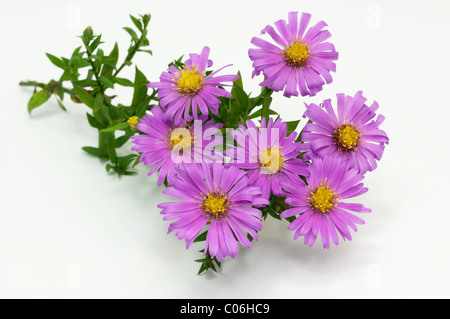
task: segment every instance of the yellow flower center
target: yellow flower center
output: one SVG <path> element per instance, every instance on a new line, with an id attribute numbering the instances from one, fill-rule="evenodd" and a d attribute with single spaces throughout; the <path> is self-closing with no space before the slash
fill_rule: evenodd
<path id="1" fill-rule="evenodd" d="M 346 152 L 352 151 L 357 149 L 357 147 L 361 133 L 357 131 L 355 127 L 352 125 L 345 124 L 347 125 L 342 125 L 335 130 L 332 136 L 335 144 L 338 148 L 339 151 Z"/>
<path id="2" fill-rule="evenodd" d="M 227 212 L 228 204 L 227 196 L 221 193 L 208 193 L 204 198 L 202 203 L 201 206 L 206 213 L 211 216 L 215 218 L 220 218 L 224 216 Z"/>
<path id="3" fill-rule="evenodd" d="M 177 88 L 179 92 L 185 95 L 195 95 L 202 87 L 204 83 L 204 75 L 198 72 L 198 68 L 194 68 L 191 70 L 186 68 L 186 69 L 180 71 L 180 73 L 177 73 L 174 80 L 177 82 Z"/>
<path id="4" fill-rule="evenodd" d="M 187 147 L 193 144 L 194 138 L 193 133 L 192 135 L 188 127 L 180 127 L 173 130 L 171 129 L 169 130 L 168 143 L 169 147 L 172 148 L 176 147 L 177 149 L 181 149 L 185 147 Z"/>
<path id="5" fill-rule="evenodd" d="M 136 128 L 137 124 L 141 123 L 139 122 L 139 118 L 137 116 L 133 116 L 129 118 L 127 122 L 132 130 L 134 131 L 138 130 Z"/>
<path id="6" fill-rule="evenodd" d="M 259 162 L 261 166 L 261 167 L 266 174 L 271 174 L 275 173 L 279 171 L 283 165 L 283 158 L 279 148 L 272 149 L 269 147 L 268 149 L 263 151 L 260 153 Z"/>
<path id="7" fill-rule="evenodd" d="M 292 43 L 284 50 L 283 54 L 285 62 L 290 66 L 297 68 L 303 67 L 306 64 L 310 57 L 309 52 L 309 46 L 299 41 L 295 41 L 297 42 Z"/>
<path id="8" fill-rule="evenodd" d="M 336 204 L 337 198 L 335 198 L 336 193 L 333 193 L 329 186 L 325 186 L 321 185 L 311 192 L 310 197 L 308 197 L 308 201 L 311 208 L 317 212 L 324 214 L 328 213 Z"/>

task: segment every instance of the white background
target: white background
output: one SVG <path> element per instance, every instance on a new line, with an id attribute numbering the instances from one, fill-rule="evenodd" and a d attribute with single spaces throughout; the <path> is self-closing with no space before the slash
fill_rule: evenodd
<path id="1" fill-rule="evenodd" d="M 450 1 L 220 1 L 56 1 L 7 1 L 0 12 L 1 57 L 0 194 L 0 297 L 79 298 L 83 297 L 192 298 L 403 298 L 449 297 L 450 272 L 449 145 L 448 126 L 450 112 L 448 99 L 450 66 L 448 42 Z M 286 121 L 299 118 L 304 112 L 303 102 L 320 102 L 341 92 L 352 94 L 361 89 L 369 100 L 377 100 L 387 120 L 382 126 L 391 140 L 377 170 L 367 174 L 365 181 L 370 190 L 358 200 L 373 210 L 351 241 L 324 251 L 319 240 L 312 249 L 293 239 L 293 233 L 286 230 L 287 222 L 265 221 L 259 240 L 253 248 L 241 251 L 236 260 L 226 259 L 220 272 L 197 276 L 200 245 L 193 245 L 190 250 L 172 234 L 166 234 L 169 223 L 163 221 L 156 204 L 168 200 L 156 185 L 156 177 L 146 177 L 147 168 L 139 166 L 140 176 L 119 178 L 107 174 L 101 161 L 82 153 L 81 146 L 96 146 L 96 131 L 88 126 L 85 116 L 86 107 L 66 101 L 67 113 L 62 112 L 53 99 L 29 116 L 26 108 L 32 89 L 18 87 L 19 80 L 47 81 L 60 76 L 60 71 L 46 59 L 45 52 L 68 57 L 81 42 L 77 36 L 90 24 L 96 33 L 102 33 L 106 53 L 118 40 L 122 59 L 129 44 L 128 35 L 120 28 L 131 25 L 127 14 L 152 13 L 149 35 L 154 56 L 137 55 L 136 63 L 151 81 L 156 81 L 171 59 L 193 52 L 200 52 L 204 45 L 210 46 L 215 68 L 234 63 L 224 74 L 241 70 L 246 89 L 257 92 L 261 78 L 251 78 L 251 62 L 247 56 L 251 38 L 267 25 L 287 16 L 289 11 L 311 12 L 313 22 L 326 21 L 339 54 L 334 82 L 313 98 L 284 98 L 277 93 L 273 105 Z M 132 92 L 120 88 L 118 100 L 128 105 Z M 134 68 L 127 68 L 123 74 L 132 78 Z"/>

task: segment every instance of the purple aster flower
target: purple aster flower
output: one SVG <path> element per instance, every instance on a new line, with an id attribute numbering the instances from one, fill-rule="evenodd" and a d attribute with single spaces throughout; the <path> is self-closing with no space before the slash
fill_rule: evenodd
<path id="1" fill-rule="evenodd" d="M 294 132 L 287 136 L 287 124 L 280 119 L 274 121 L 271 117 L 266 127 L 266 121 L 264 117 L 261 122 L 261 126 L 260 131 L 252 121 L 246 121 L 247 128 L 239 124 L 239 130 L 234 130 L 232 133 L 239 146 L 234 149 L 227 151 L 227 155 L 231 156 L 234 160 L 232 164 L 244 169 L 248 169 L 249 182 L 261 189 L 263 198 L 269 199 L 272 192 L 276 196 L 280 196 L 285 195 L 280 184 L 285 183 L 300 182 L 299 174 L 305 176 L 308 172 L 308 164 L 301 159 L 296 157 L 301 153 L 298 149 L 300 143 L 294 143 L 298 133 Z"/>
<path id="2" fill-rule="evenodd" d="M 324 41 L 331 37 L 330 31 L 322 29 L 328 25 L 323 20 L 307 30 L 312 15 L 303 12 L 299 21 L 297 12 L 290 12 L 288 16 L 288 23 L 284 20 L 279 20 L 275 23 L 278 33 L 270 24 L 262 30 L 262 34 L 268 33 L 277 45 L 268 42 L 256 37 L 252 38 L 251 43 L 258 47 L 257 49 L 249 49 L 249 55 L 254 67 L 253 76 L 258 75 L 262 72 L 266 78 L 260 85 L 276 91 L 284 90 L 284 97 L 298 96 L 297 87 L 303 97 L 307 95 L 313 96 L 320 91 L 325 83 L 329 83 L 333 81 L 330 71 L 336 72 L 336 65 L 333 61 L 338 59 L 338 55 L 333 44 Z"/>
<path id="3" fill-rule="evenodd" d="M 262 230 L 261 211 L 251 206 L 267 205 L 268 201 L 261 198 L 259 188 L 249 186 L 248 179 L 245 172 L 235 167 L 226 167 L 218 163 L 209 164 L 204 163 L 200 164 L 187 164 L 177 169 L 177 174 L 171 186 L 162 192 L 183 202 L 171 202 L 159 204 L 158 207 L 162 209 L 163 219 L 168 220 L 178 219 L 169 226 L 168 233 L 176 230 L 176 236 L 180 239 L 185 239 L 187 249 L 207 224 L 208 230 L 204 253 L 208 252 L 220 262 L 227 256 L 234 258 L 238 254 L 239 248 L 237 241 L 247 248 L 253 246 L 245 234 L 248 233 L 257 241 L 257 231 Z"/>
<path id="4" fill-rule="evenodd" d="M 131 150 L 142 153 L 139 161 L 147 165 L 154 165 L 148 174 L 151 175 L 159 170 L 157 183 L 160 187 L 166 178 L 170 182 L 175 174 L 175 169 L 184 163 L 199 162 L 203 160 L 217 160 L 221 159 L 221 152 L 214 153 L 215 146 L 223 144 L 220 138 L 212 138 L 213 135 L 220 133 L 220 128 L 223 124 L 217 124 L 213 125 L 213 119 L 205 123 L 199 120 L 194 122 L 194 126 L 186 122 L 177 125 L 165 118 L 164 113 L 159 106 L 154 106 L 150 114 L 145 115 L 136 126 L 137 130 L 145 134 L 132 136 L 134 145 Z"/>
<path id="5" fill-rule="evenodd" d="M 236 75 L 230 75 L 214 76 L 221 70 L 226 67 L 231 66 L 231 64 L 221 68 L 206 76 L 206 68 L 212 66 L 212 61 L 208 59 L 210 50 L 209 47 L 204 47 L 200 55 L 196 54 L 190 54 L 190 59 L 186 60 L 184 70 L 179 70 L 174 66 L 170 66 L 167 72 L 163 72 L 160 77 L 161 82 L 149 83 L 148 87 L 159 89 L 158 94 L 162 108 L 166 111 L 165 118 L 170 119 L 175 118 L 175 121 L 180 121 L 184 114 L 184 119 L 188 121 L 200 118 L 205 119 L 208 115 L 210 109 L 213 114 L 217 115 L 219 105 L 221 102 L 218 96 L 231 97 L 230 93 L 219 87 L 232 86 L 223 82 L 233 82 L 240 77 Z M 200 109 L 201 116 L 199 116 L 198 109 Z"/>
<path id="6" fill-rule="evenodd" d="M 312 246 L 320 233 L 323 246 L 327 250 L 330 246 L 330 240 L 337 246 L 339 242 L 338 232 L 344 240 L 352 240 L 349 228 L 357 232 L 356 224 L 364 224 L 365 221 L 349 212 L 368 213 L 372 211 L 361 204 L 351 203 L 345 203 L 344 200 L 366 193 L 368 189 L 359 182 L 365 177 L 354 168 L 349 168 L 348 162 L 338 157 L 328 156 L 322 159 L 314 159 L 310 167 L 310 174 L 307 178 L 308 186 L 302 183 L 295 185 L 291 183 L 286 185 L 286 203 L 293 206 L 279 215 L 283 218 L 299 215 L 289 226 L 289 230 L 295 231 L 294 240 L 303 235 L 305 244 Z"/>
<path id="7" fill-rule="evenodd" d="M 376 116 L 375 112 L 379 106 L 375 100 L 370 107 L 365 105 L 366 99 L 362 96 L 362 92 L 358 91 L 353 97 L 342 94 L 337 94 L 337 117 L 331 104 L 331 100 L 323 100 L 323 109 L 315 104 L 306 105 L 307 109 L 304 115 L 314 122 L 306 125 L 302 134 L 302 141 L 306 142 L 300 146 L 299 150 L 307 152 L 303 158 L 323 157 L 327 155 L 333 155 L 349 161 L 351 167 L 355 167 L 362 173 L 374 170 L 377 166 L 377 160 L 381 160 L 385 145 L 390 142 L 385 132 L 379 129 L 379 127 L 385 119 L 383 115 L 379 115 L 376 120 L 371 120 Z"/>

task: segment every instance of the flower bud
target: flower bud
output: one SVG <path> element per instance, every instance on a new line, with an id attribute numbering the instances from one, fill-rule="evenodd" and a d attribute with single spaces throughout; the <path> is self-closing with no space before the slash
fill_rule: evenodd
<path id="1" fill-rule="evenodd" d="M 82 38 L 85 43 L 88 44 L 93 39 L 94 35 L 94 34 L 93 30 L 91 26 L 89 26 L 84 30 Z"/>
<path id="2" fill-rule="evenodd" d="M 129 125 L 132 131 L 137 131 L 137 130 L 136 126 L 140 123 L 139 118 L 135 116 L 133 116 L 129 118 L 127 122 Z"/>

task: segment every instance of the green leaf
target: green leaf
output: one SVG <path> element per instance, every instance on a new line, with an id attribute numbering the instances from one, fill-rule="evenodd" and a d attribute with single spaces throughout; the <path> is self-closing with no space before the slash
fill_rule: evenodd
<path id="1" fill-rule="evenodd" d="M 291 222 L 295 221 L 296 217 L 295 216 L 291 216 L 291 217 L 284 218 L 290 223 L 293 223 Z"/>
<path id="2" fill-rule="evenodd" d="M 112 132 L 116 131 L 117 130 L 124 130 L 128 128 L 129 126 L 130 125 L 126 122 L 120 122 L 118 123 L 117 123 L 104 129 L 100 130 L 101 133 Z"/>
<path id="3" fill-rule="evenodd" d="M 90 126 L 98 129 L 102 129 L 105 127 L 99 123 L 91 114 L 87 113 L 86 114 L 87 118 L 90 125 Z"/>
<path id="4" fill-rule="evenodd" d="M 89 107 L 92 108 L 94 108 L 94 97 L 92 96 L 81 87 L 77 85 L 74 85 L 74 89 L 77 96 L 81 101 Z"/>
<path id="5" fill-rule="evenodd" d="M 111 121 L 108 108 L 105 104 L 105 99 L 104 95 L 98 92 L 95 97 L 93 104 L 93 115 L 94 117 L 98 122 L 104 128 L 110 125 Z M 104 148 L 106 147 L 101 147 Z"/>
<path id="6" fill-rule="evenodd" d="M 144 117 L 145 114 L 149 103 L 148 99 L 147 99 L 140 104 L 138 106 L 136 109 L 136 113 L 135 111 L 137 117 L 140 118 Z"/>
<path id="7" fill-rule="evenodd" d="M 303 131 L 307 123 L 308 124 L 313 122 L 310 120 L 308 120 L 308 121 L 305 125 L 296 139 L 295 142 L 299 142 L 303 141 L 301 140 Z"/>
<path id="8" fill-rule="evenodd" d="M 136 107 L 146 99 L 147 93 L 148 88 L 147 87 L 148 81 L 144 74 L 143 74 L 136 66 L 135 71 L 134 90 L 132 102 L 132 106 Z"/>
<path id="9" fill-rule="evenodd" d="M 245 113 L 245 107 L 241 105 L 241 103 L 237 100 L 232 100 L 230 104 L 230 108 L 228 118 L 228 125 L 231 127 L 237 127 L 237 126 L 241 120 L 241 116 Z"/>
<path id="10" fill-rule="evenodd" d="M 94 113 L 99 111 L 103 109 L 104 109 L 104 95 L 100 93 L 97 93 L 95 96 L 94 100 L 93 109 Z"/>
<path id="11" fill-rule="evenodd" d="M 82 150 L 91 155 L 102 158 L 106 158 L 108 157 L 108 153 L 105 150 L 93 147 L 85 146 L 87 147 L 82 147 Z"/>
<path id="12" fill-rule="evenodd" d="M 126 171 L 118 173 L 121 175 L 125 175 L 130 176 L 138 175 L 138 172 L 132 171 Z"/>
<path id="13" fill-rule="evenodd" d="M 74 57 L 78 57 L 76 56 L 80 55 L 80 53 L 82 46 L 80 46 L 76 48 L 73 52 L 71 57 L 73 58 Z"/>
<path id="14" fill-rule="evenodd" d="M 55 94 L 60 98 L 58 99 L 62 102 L 64 98 L 64 93 L 65 95 L 64 89 L 61 84 L 60 82 L 57 88 L 55 88 L 54 94 Z"/>
<path id="15" fill-rule="evenodd" d="M 197 275 L 200 275 L 202 273 L 206 270 L 206 267 L 204 263 L 202 263 L 202 264 Z"/>
<path id="16" fill-rule="evenodd" d="M 195 238 L 194 242 L 201 242 L 206 240 L 207 236 L 207 231 L 203 232 L 202 234 L 198 235 L 196 239 Z"/>
<path id="17" fill-rule="evenodd" d="M 108 78 L 104 76 L 100 76 L 99 80 L 105 87 L 110 88 L 114 88 L 114 83 Z"/>
<path id="18" fill-rule="evenodd" d="M 137 51 L 142 52 L 143 52 L 147 53 L 151 55 L 153 55 L 153 52 L 150 50 L 143 50 L 141 49 Z"/>
<path id="19" fill-rule="evenodd" d="M 70 60 L 64 57 L 61 57 L 61 61 L 62 60 L 64 64 L 68 65 L 69 61 Z"/>
<path id="20" fill-rule="evenodd" d="M 235 92 L 231 92 L 235 94 L 233 95 L 236 96 L 241 106 L 243 111 L 246 112 L 248 108 L 249 104 L 249 98 L 247 94 L 241 87 L 237 86 L 231 90 Z"/>
<path id="21" fill-rule="evenodd" d="M 120 116 L 118 107 L 111 104 L 107 107 L 107 108 L 109 115 L 110 118 L 112 122 L 116 122 L 120 120 L 122 120 L 121 116 Z"/>
<path id="22" fill-rule="evenodd" d="M 280 220 L 281 220 L 280 216 L 277 214 L 276 213 L 273 209 L 269 207 L 268 209 L 268 213 L 274 218 Z"/>
<path id="23" fill-rule="evenodd" d="M 133 23 L 137 28 L 138 30 L 142 32 L 143 30 L 142 22 L 138 19 L 131 15 L 130 16 L 130 17 Z"/>
<path id="24" fill-rule="evenodd" d="M 57 102 L 60 107 L 63 111 L 67 111 L 66 107 L 64 106 L 60 100 L 60 99 L 57 98 Z"/>
<path id="25" fill-rule="evenodd" d="M 128 135 L 124 135 L 119 137 L 115 140 L 115 147 L 118 148 L 122 147 L 130 138 Z"/>
<path id="26" fill-rule="evenodd" d="M 139 164 L 140 156 L 141 158 L 142 153 L 140 153 L 138 157 L 136 159 L 132 166 L 133 168 Z"/>
<path id="27" fill-rule="evenodd" d="M 126 171 L 126 170 L 129 166 L 138 156 L 137 154 L 129 154 L 129 155 L 121 157 L 118 158 L 118 164 L 122 171 Z"/>
<path id="28" fill-rule="evenodd" d="M 102 71 L 100 75 L 108 78 L 112 76 L 114 70 L 117 64 L 119 56 L 119 51 L 117 41 L 108 57 L 108 61 L 104 61 L 105 65 L 103 66 Z"/>
<path id="29" fill-rule="evenodd" d="M 142 19 L 144 25 L 144 29 L 147 28 L 148 25 L 150 21 L 151 17 L 151 15 L 150 14 L 146 14 L 144 15 L 140 15 Z"/>
<path id="30" fill-rule="evenodd" d="M 239 87 L 243 89 L 243 84 L 242 77 L 240 72 L 239 70 L 237 74 L 240 77 L 232 84 L 236 87 Z"/>
<path id="31" fill-rule="evenodd" d="M 134 83 L 131 81 L 127 79 L 123 78 L 115 78 L 114 77 L 113 82 L 122 86 L 129 87 L 134 87 Z"/>
<path id="32" fill-rule="evenodd" d="M 85 79 L 81 80 L 75 79 L 71 79 L 73 85 L 82 88 L 88 87 L 92 87 L 94 85 L 92 85 L 94 81 L 93 79 L 94 75 L 94 72 L 92 68 L 89 68 Z M 95 84 L 97 84 L 96 82 Z"/>
<path id="33" fill-rule="evenodd" d="M 180 70 L 184 68 L 185 65 L 184 64 L 182 61 L 182 60 L 184 56 L 182 56 L 176 60 L 174 60 L 168 64 L 168 67 L 173 66 L 174 66 Z"/>
<path id="34" fill-rule="evenodd" d="M 259 110 L 255 112 L 250 115 L 249 115 L 247 119 L 252 119 L 256 118 L 261 117 L 262 111 L 262 109 L 259 109 Z M 276 111 L 269 109 L 269 115 L 278 115 L 278 113 Z"/>
<path id="35" fill-rule="evenodd" d="M 131 112 L 130 107 L 125 106 L 121 104 L 118 104 L 118 112 L 121 117 L 125 119 L 129 119 L 129 117 L 130 117 L 134 115 L 135 114 Z"/>
<path id="36" fill-rule="evenodd" d="M 108 173 L 112 170 L 116 171 L 115 170 L 115 166 L 114 168 L 111 164 L 107 163 L 109 164 L 106 164 L 105 168 Z"/>
<path id="37" fill-rule="evenodd" d="M 46 53 L 46 55 L 51 62 L 56 66 L 60 68 L 65 69 L 67 68 L 67 65 L 60 59 L 55 56 L 48 53 Z"/>
<path id="38" fill-rule="evenodd" d="M 32 110 L 33 110 L 38 107 L 44 103 L 49 99 L 51 95 L 49 91 L 45 89 L 44 89 L 33 94 L 33 95 L 29 101 L 28 106 L 28 111 L 31 115 Z"/>
<path id="39" fill-rule="evenodd" d="M 139 38 L 136 33 L 133 29 L 128 27 L 124 27 L 123 29 L 129 34 L 134 42 L 138 42 L 139 40 Z"/>
<path id="40" fill-rule="evenodd" d="M 114 132 L 100 132 L 99 135 L 99 145 L 101 145 L 101 147 L 105 149 L 111 162 L 116 163 L 117 161 L 117 155 L 115 149 L 115 139 Z"/>
<path id="41" fill-rule="evenodd" d="M 98 46 L 102 43 L 104 43 L 101 40 L 101 35 L 97 36 L 91 44 L 89 47 L 88 45 L 88 47 L 90 51 L 90 53 L 93 53 Z M 101 53 L 100 56 L 102 55 Z"/>
<path id="42" fill-rule="evenodd" d="M 293 121 L 287 121 L 286 124 L 287 124 L 287 128 L 288 134 L 294 132 L 298 125 L 300 121 L 301 120 L 297 120 Z"/>

